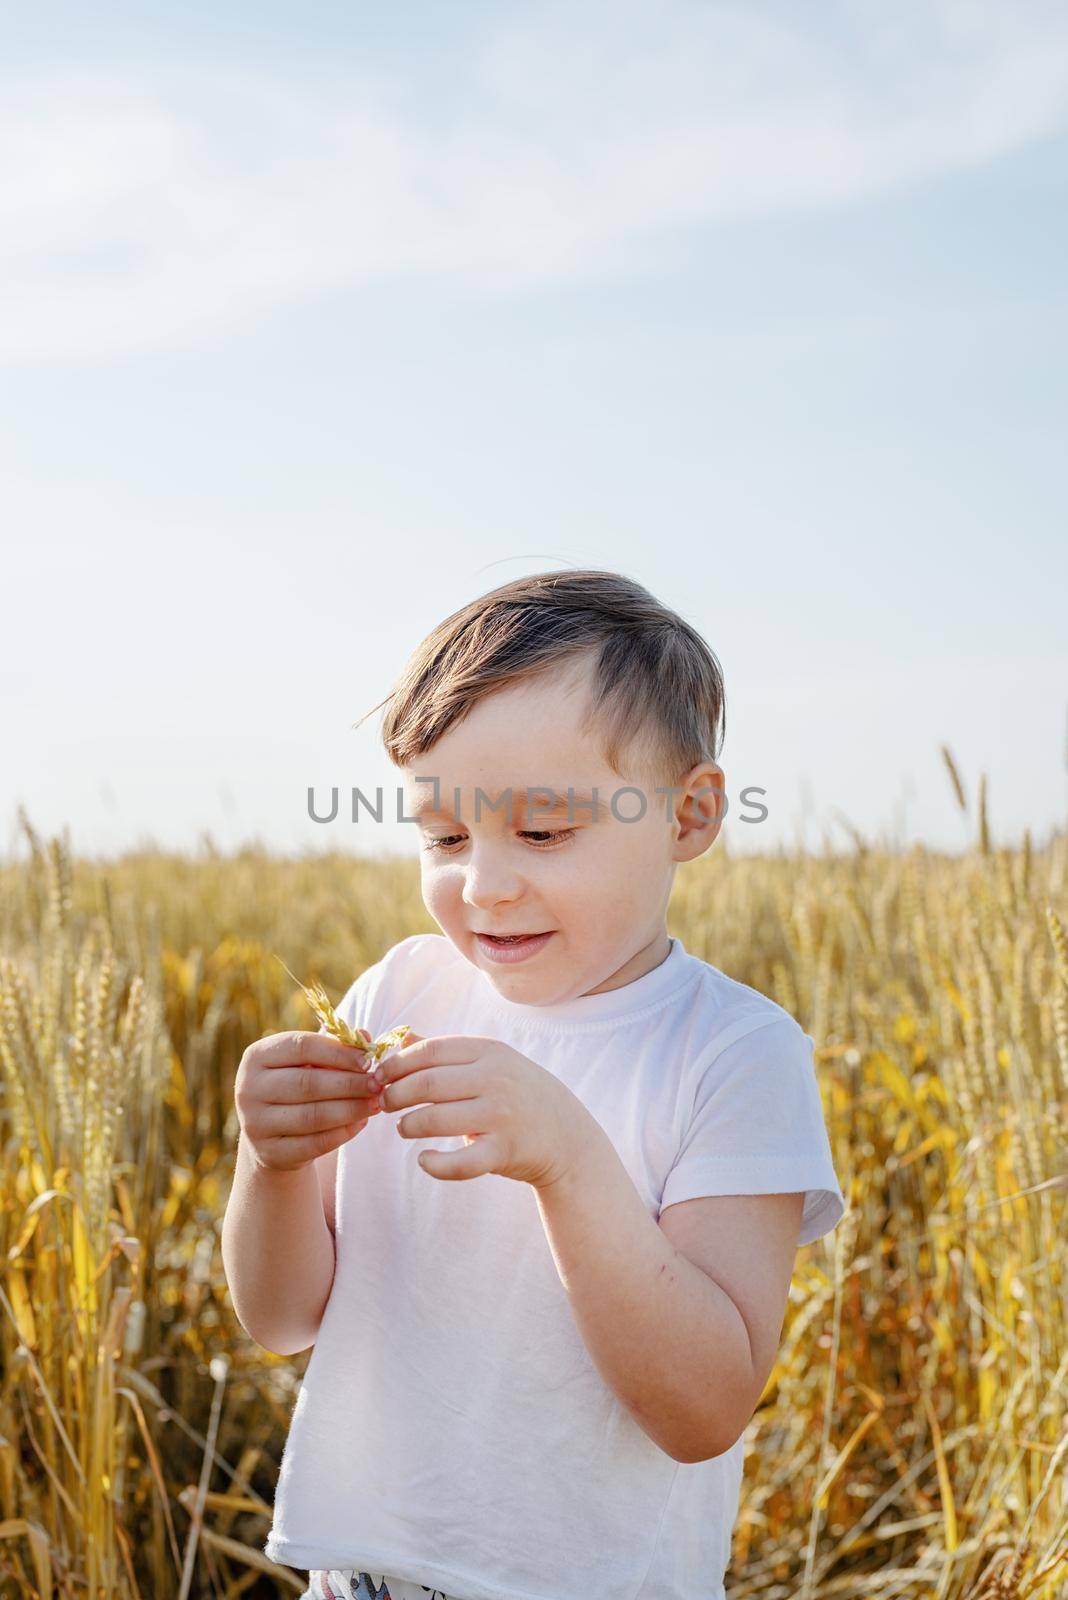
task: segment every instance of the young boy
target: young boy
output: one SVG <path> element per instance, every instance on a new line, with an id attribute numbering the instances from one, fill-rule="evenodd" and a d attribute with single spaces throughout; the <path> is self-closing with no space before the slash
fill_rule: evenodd
<path id="1" fill-rule="evenodd" d="M 365 1080 L 350 1048 L 311 1032 L 269 1036 L 245 1052 L 235 1089 L 243 1128 L 223 1239 L 227 1278 L 242 1325 L 268 1349 L 290 1354 L 313 1345 L 281 1463 L 267 1556 L 310 1571 L 307 1597 L 330 1600 L 722 1600 L 742 1474 L 744 1433 L 773 1367 L 797 1248 L 832 1230 L 844 1212 L 814 1072 L 812 1038 L 775 1002 L 689 953 L 665 926 L 675 867 L 706 852 L 720 830 L 723 770 L 715 762 L 725 705 L 720 666 L 698 633 L 631 579 L 605 571 L 559 571 L 515 580 L 441 622 L 414 654 L 392 696 L 382 738 L 404 779 L 405 816 L 418 815 L 424 902 L 441 932 L 404 938 L 353 983 L 338 1011 L 374 1037 L 404 1022 L 414 1033 Z"/>

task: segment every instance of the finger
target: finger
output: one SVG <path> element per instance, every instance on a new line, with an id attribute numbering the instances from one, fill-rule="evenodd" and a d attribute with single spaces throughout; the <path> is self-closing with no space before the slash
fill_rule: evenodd
<path id="1" fill-rule="evenodd" d="M 346 1099 L 365 1101 L 376 1094 L 376 1086 L 367 1074 L 310 1064 L 273 1068 L 262 1082 L 267 1104 L 291 1104 L 303 1101 Z"/>
<path id="2" fill-rule="evenodd" d="M 492 1134 L 481 1137 L 462 1149 L 451 1151 L 424 1150 L 419 1152 L 417 1158 L 419 1166 L 431 1176 L 447 1181 L 464 1180 L 487 1174 L 496 1170 L 499 1160 Z"/>
<path id="3" fill-rule="evenodd" d="M 343 1145 L 360 1132 L 362 1124 L 354 1123 L 305 1136 L 283 1137 L 267 1140 L 268 1145 L 279 1155 L 279 1165 L 294 1167 L 309 1163 Z"/>
<path id="4" fill-rule="evenodd" d="M 462 1100 L 443 1105 L 425 1106 L 407 1113 L 395 1123 L 397 1133 L 406 1138 L 423 1138 L 435 1136 L 463 1135 L 472 1137 L 486 1133 L 490 1113 L 486 1102 L 480 1099 Z"/>
<path id="5" fill-rule="evenodd" d="M 381 1089 L 381 1103 L 384 1110 L 392 1111 L 426 1102 L 469 1101 L 478 1095 L 483 1087 L 482 1072 L 470 1062 L 452 1066 L 435 1067 L 413 1072 L 397 1080 L 388 1083 Z"/>
<path id="6" fill-rule="evenodd" d="M 416 1043 L 420 1043 L 424 1042 L 424 1036 L 419 1035 L 410 1029 L 401 1044 L 391 1047 L 391 1054 L 402 1048 L 409 1048 Z"/>
<path id="7" fill-rule="evenodd" d="M 355 1113 L 352 1099 L 331 1101 L 316 1101 L 290 1105 L 274 1105 L 265 1107 L 260 1124 L 261 1135 L 269 1138 L 303 1136 L 367 1120 L 367 1116 Z"/>
<path id="8" fill-rule="evenodd" d="M 414 1043 L 407 1043 L 393 1051 L 378 1064 L 372 1075 L 383 1083 L 423 1067 L 471 1063 L 475 1060 L 485 1046 L 485 1040 L 471 1036 L 445 1035 L 431 1038 L 420 1038 Z"/>
<path id="9" fill-rule="evenodd" d="M 379 1086 L 384 1081 L 383 1073 L 388 1070 L 387 1063 L 391 1062 L 393 1058 L 401 1046 L 394 1045 L 376 1062 L 368 1061 L 368 1074 Z M 423 1037 L 409 1032 L 405 1042 L 407 1046 L 415 1042 L 424 1043 Z"/>
<path id="10" fill-rule="evenodd" d="M 258 1061 L 265 1066 L 286 1066 L 307 1063 L 354 1072 L 364 1072 L 368 1060 L 367 1052 L 355 1046 L 346 1045 L 327 1033 L 289 1030 L 259 1040 L 256 1047 Z"/>

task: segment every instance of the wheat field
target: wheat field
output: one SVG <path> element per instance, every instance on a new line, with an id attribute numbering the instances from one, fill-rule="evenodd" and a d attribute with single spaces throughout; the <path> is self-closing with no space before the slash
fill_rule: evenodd
<path id="1" fill-rule="evenodd" d="M 1068 1276 L 1065 1259 L 1068 1148 L 1068 834 L 1014 850 L 992 846 L 981 793 L 973 848 L 958 856 L 872 847 L 857 835 L 850 852 L 732 858 L 724 844 L 678 873 L 668 923 L 691 951 L 785 1005 L 813 1037 L 832 1150 L 849 1209 L 836 1231 L 799 1252 L 777 1364 L 746 1435 L 746 1465 L 728 1589 L 734 1600 L 888 1596 L 968 1600 L 1068 1595 Z M 307 1355 L 277 1358 L 251 1342 L 237 1324 L 224 1282 L 219 1237 L 237 1138 L 232 1083 L 244 1046 L 266 1033 L 318 1024 L 279 960 L 337 1001 L 360 971 L 406 934 L 435 928 L 420 900 L 417 863 L 340 856 L 285 861 L 251 849 L 230 857 L 135 853 L 104 865 L 73 857 L 68 837 L 42 840 L 24 816 L 25 857 L 0 870 L 0 1597 L 149 1597 L 299 1595 L 305 1580 L 261 1555 L 283 1442 Z"/>

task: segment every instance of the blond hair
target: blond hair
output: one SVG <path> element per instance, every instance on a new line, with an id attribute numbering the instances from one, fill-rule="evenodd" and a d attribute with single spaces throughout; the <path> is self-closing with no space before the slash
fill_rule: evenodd
<path id="1" fill-rule="evenodd" d="M 594 661 L 592 697 L 582 729 L 600 743 L 607 764 L 620 776 L 624 757 L 673 781 L 702 760 L 717 759 L 725 727 L 725 691 L 720 663 L 698 631 L 636 581 L 616 572 L 593 569 L 566 569 L 517 578 L 478 597 L 441 621 L 412 653 L 389 697 L 381 737 L 393 764 L 404 767 L 423 755 L 482 699 L 499 689 L 543 676 L 584 659 Z"/>

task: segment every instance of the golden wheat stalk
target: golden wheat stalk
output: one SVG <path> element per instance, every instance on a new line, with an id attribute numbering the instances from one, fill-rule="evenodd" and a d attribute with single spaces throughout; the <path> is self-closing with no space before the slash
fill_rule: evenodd
<path id="1" fill-rule="evenodd" d="M 1056 912 L 1047 903 L 1046 910 L 1046 918 L 1050 935 L 1056 954 L 1056 964 L 1065 987 L 1068 988 L 1068 936 Z"/>
<path id="2" fill-rule="evenodd" d="M 280 957 L 276 957 L 287 973 L 300 987 L 323 1029 L 344 1044 L 357 1048 L 365 1053 L 365 1071 L 368 1064 L 374 1065 L 391 1049 L 402 1044 L 412 1030 L 408 1025 L 399 1025 L 374 1041 L 364 1029 L 352 1029 L 337 1013 L 321 984 L 304 985 L 288 968 Z"/>

